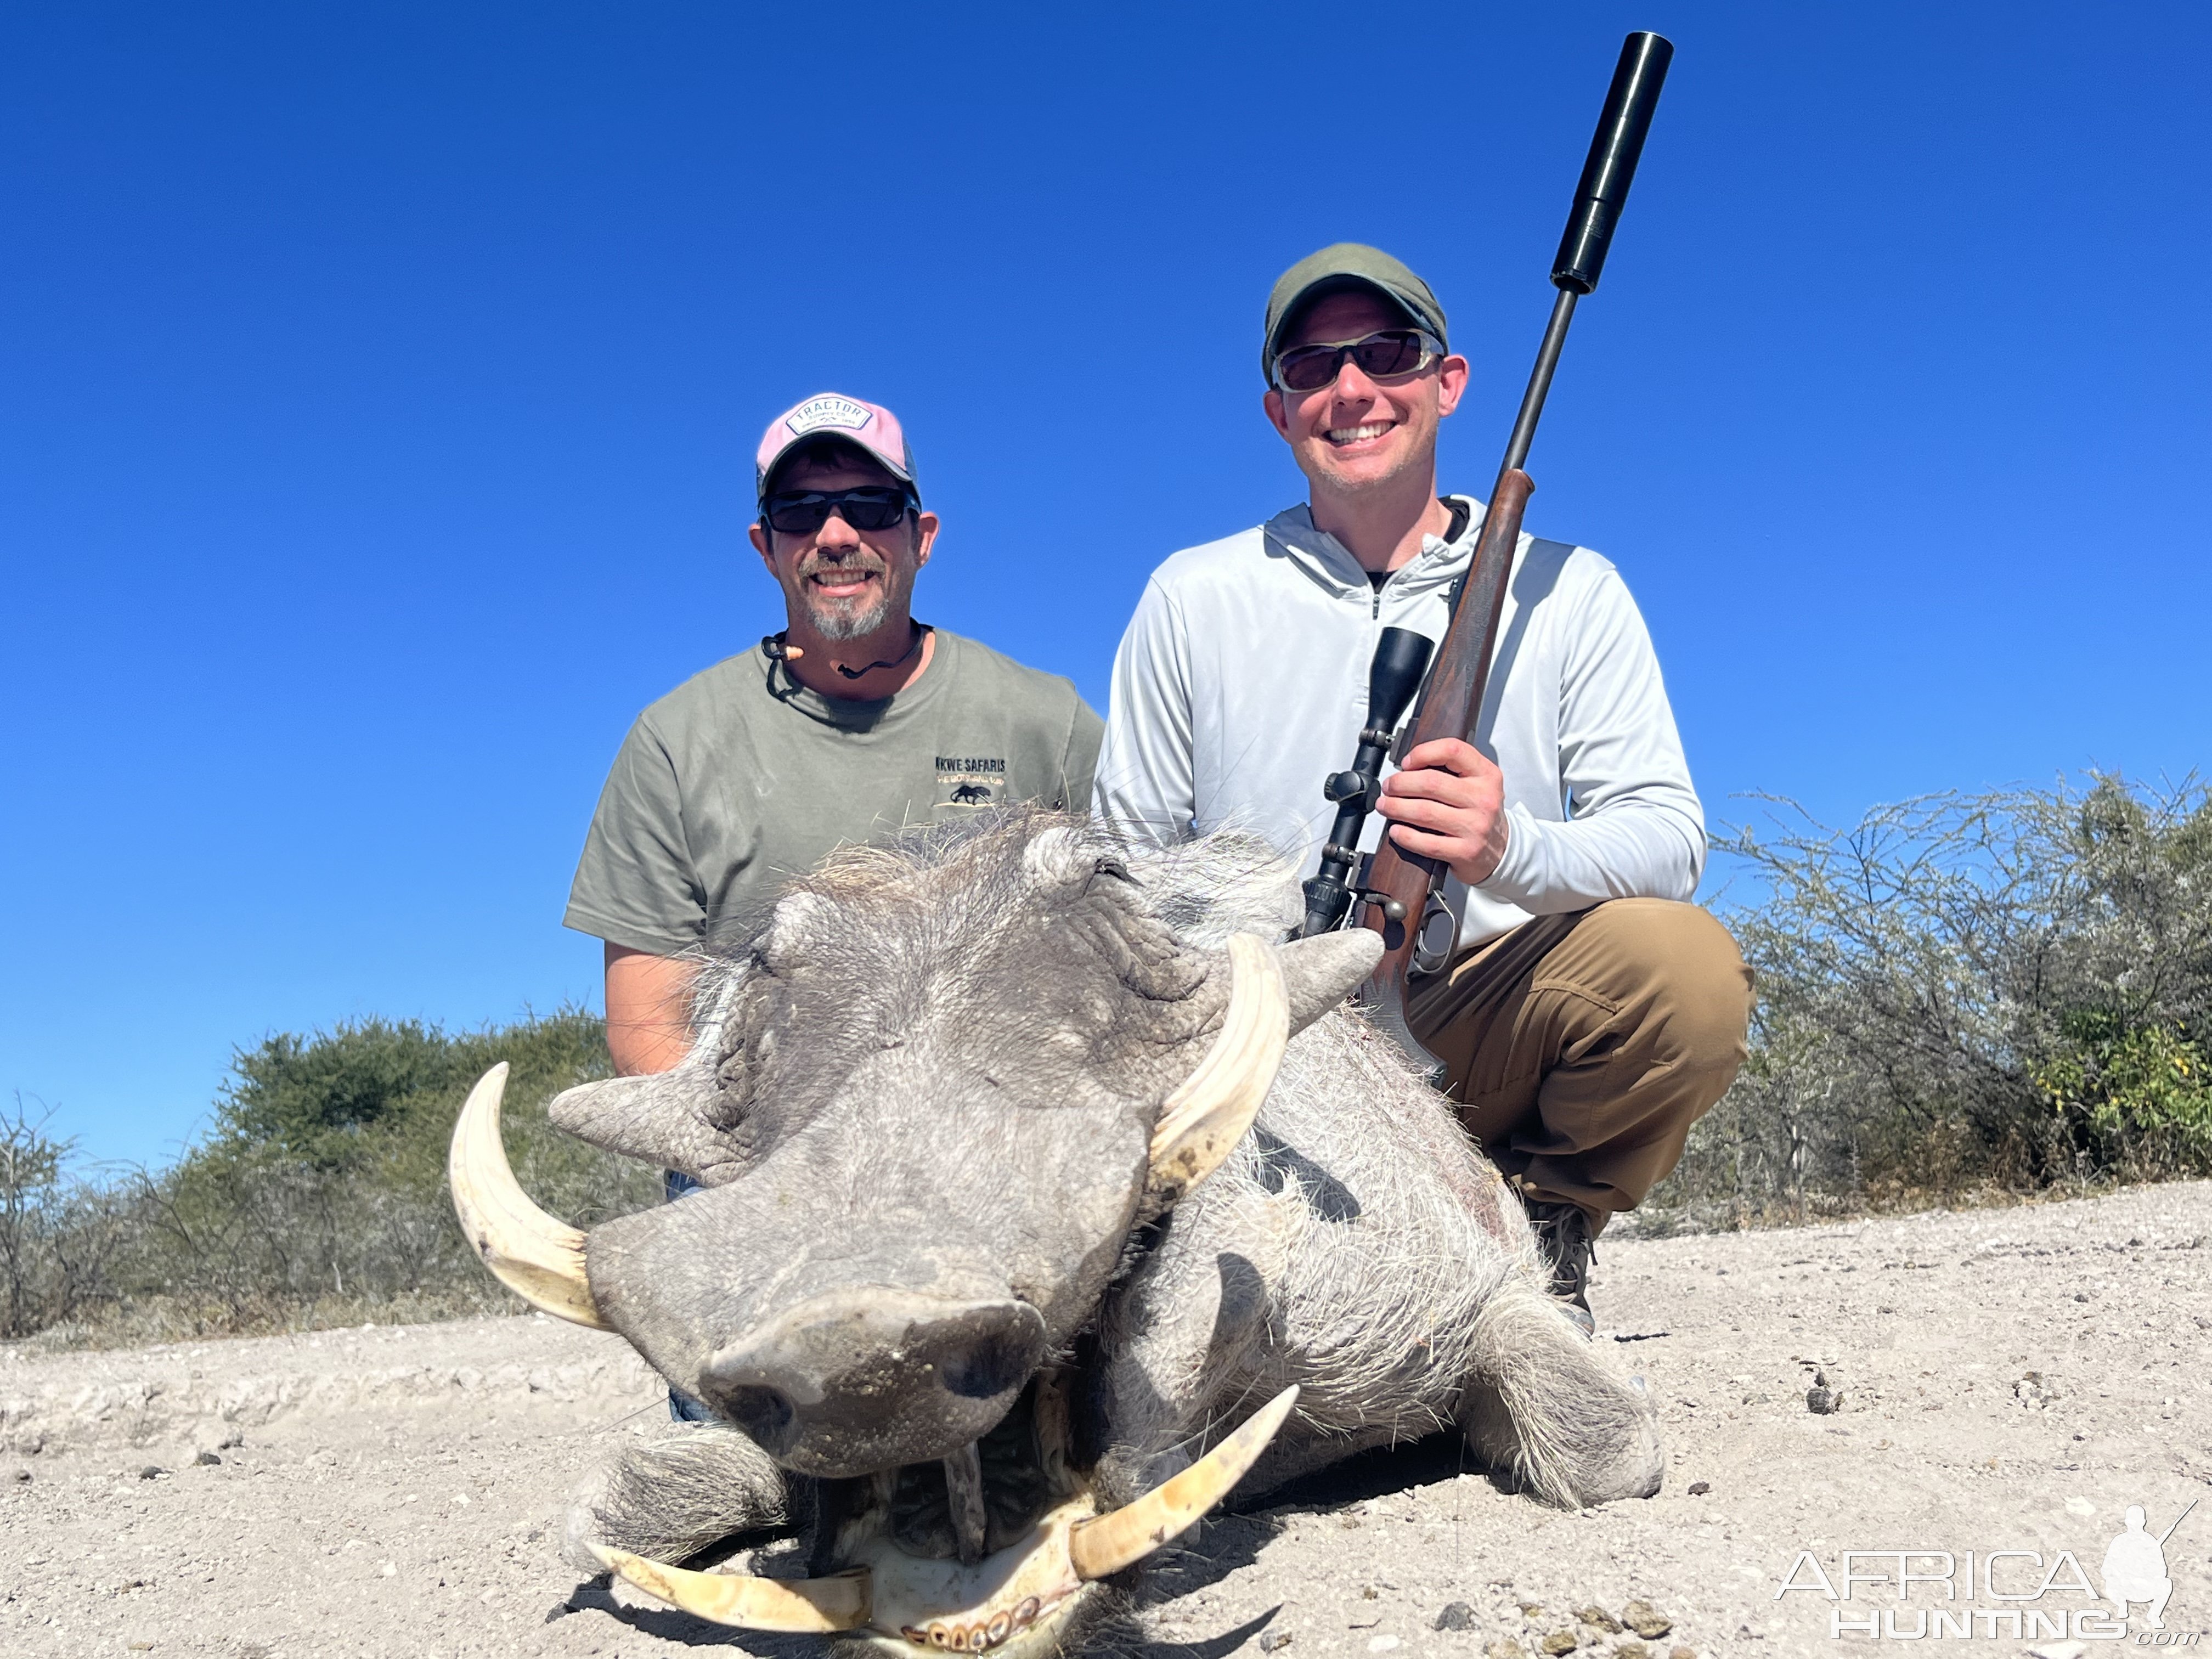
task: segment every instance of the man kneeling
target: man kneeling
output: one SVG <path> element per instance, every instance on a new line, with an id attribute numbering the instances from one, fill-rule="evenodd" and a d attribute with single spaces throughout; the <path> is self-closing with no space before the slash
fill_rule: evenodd
<path id="1" fill-rule="evenodd" d="M 1691 1124 L 1725 1091 L 1744 1055 L 1751 976 L 1726 929 L 1690 900 L 1703 866 L 1705 824 L 1646 628 L 1615 568 L 1589 549 L 1522 536 L 1476 741 L 1424 744 L 1389 779 L 1365 849 L 1387 829 L 1400 849 L 1445 862 L 1461 925 L 1450 958 L 1417 983 L 1408 1012 L 1416 1035 L 1444 1060 L 1465 1126 L 1518 1188 L 1554 1267 L 1553 1287 L 1587 1323 L 1590 1244 L 1612 1214 L 1634 1207 L 1679 1159 Z M 1266 412 L 1308 480 L 1310 498 L 1255 529 L 1172 556 L 1153 575 L 1118 652 L 1095 809 L 1126 830 L 1169 841 L 1236 822 L 1297 849 L 1311 873 L 1334 816 L 1322 780 L 1348 762 L 1364 720 L 1369 663 L 1385 625 L 1441 638 L 1480 529 L 1480 501 L 1436 494 L 1437 430 L 1466 387 L 1468 362 L 1448 349 L 1443 310 L 1422 279 L 1380 250 L 1346 244 L 1321 251 L 1285 272 L 1269 299 L 1262 354 Z"/>

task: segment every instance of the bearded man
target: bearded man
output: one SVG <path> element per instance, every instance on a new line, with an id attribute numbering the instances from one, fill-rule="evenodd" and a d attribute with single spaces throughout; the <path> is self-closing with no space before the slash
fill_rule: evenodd
<path id="1" fill-rule="evenodd" d="M 744 941 L 765 917 L 781 885 L 842 843 L 861 843 L 1012 801 L 1079 807 L 1089 797 L 1103 725 L 1066 679 L 1031 670 L 978 643 L 913 619 L 911 592 L 939 534 L 939 515 L 922 508 L 912 454 L 897 417 L 881 406 L 828 392 L 805 400 L 771 422 L 756 454 L 757 515 L 750 539 L 786 598 L 786 629 L 700 673 L 643 711 L 618 752 L 596 811 L 570 894 L 566 925 L 605 940 L 608 1044 L 618 1071 L 629 1075 L 671 1069 L 690 1045 L 689 990 L 702 948 Z"/>
<path id="2" fill-rule="evenodd" d="M 1522 536 L 1475 740 L 1424 744 L 1389 778 L 1368 833 L 1449 866 L 1457 948 L 1408 1000 L 1414 1033 L 1445 1062 L 1464 1126 L 1518 1189 L 1553 1266 L 1553 1289 L 1591 1328 L 1586 1291 L 1592 1242 L 1612 1214 L 1634 1207 L 1680 1158 L 1691 1123 L 1720 1097 L 1743 1058 L 1750 975 L 1728 933 L 1691 899 L 1706 850 L 1703 818 L 1645 625 L 1614 566 L 1589 549 Z M 1311 876 L 1336 810 L 1321 793 L 1324 777 L 1348 763 L 1365 720 L 1368 668 L 1386 625 L 1441 639 L 1481 526 L 1482 502 L 1436 489 L 1437 431 L 1465 391 L 1469 365 L 1448 348 L 1444 311 L 1422 278 L 1380 249 L 1341 243 L 1303 259 L 1278 281 L 1267 303 L 1261 356 L 1265 412 L 1307 479 L 1310 500 L 1240 535 L 1174 555 L 1156 571 L 1120 646 L 1094 810 L 1129 832 L 1168 841 L 1234 822 L 1269 836 Z"/>

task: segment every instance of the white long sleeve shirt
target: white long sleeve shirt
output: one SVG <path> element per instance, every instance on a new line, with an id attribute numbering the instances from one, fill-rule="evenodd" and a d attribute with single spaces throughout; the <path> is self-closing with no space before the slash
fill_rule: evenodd
<path id="1" fill-rule="evenodd" d="M 1454 542 L 1426 537 L 1420 554 L 1376 589 L 1358 562 L 1298 505 L 1253 530 L 1173 555 L 1153 574 L 1117 652 L 1108 728 L 1096 775 L 1095 812 L 1127 830 L 1166 842 L 1231 824 L 1259 833 L 1311 875 L 1337 810 L 1321 793 L 1325 776 L 1350 764 L 1365 718 L 1368 671 L 1382 627 L 1397 626 L 1442 639 L 1453 584 L 1471 559 L 1484 508 L 1471 500 L 1466 528 Z M 1535 915 L 1576 911 L 1617 896 L 1691 897 L 1705 854 L 1705 824 L 1648 631 L 1614 566 L 1593 550 L 1522 534 L 1474 743 L 1502 769 L 1509 821 L 1507 853 L 1496 872 L 1471 894 L 1450 884 L 1462 947 L 1490 940 Z M 1362 850 L 1376 847 L 1386 822 L 1376 813 L 1367 823 Z"/>

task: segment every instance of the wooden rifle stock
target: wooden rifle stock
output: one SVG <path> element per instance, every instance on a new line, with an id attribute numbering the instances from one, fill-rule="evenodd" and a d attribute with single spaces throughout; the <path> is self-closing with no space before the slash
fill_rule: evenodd
<path id="1" fill-rule="evenodd" d="M 1507 447 L 1480 535 L 1403 750 L 1442 738 L 1472 741 L 1483 702 L 1526 502 L 1534 486 L 1523 467 L 1577 301 L 1595 289 L 1643 149 L 1674 48 L 1657 34 L 1639 30 L 1624 42 L 1551 274 L 1556 301 Z M 1437 861 L 1401 853 L 1386 831 L 1364 880 L 1364 924 L 1382 934 L 1385 953 L 1365 986 L 1370 1017 L 1442 1086 L 1445 1066 L 1414 1037 L 1405 1017 L 1405 997 L 1418 942 L 1446 871 Z"/>
<path id="2" fill-rule="evenodd" d="M 1486 514 L 1471 563 L 1403 750 L 1442 738 L 1472 741 L 1485 696 L 1513 561 L 1534 481 L 1516 467 L 1502 472 Z M 1439 1075 L 1443 1066 L 1412 1034 L 1403 1007 L 1416 945 L 1431 900 L 1447 872 L 1441 862 L 1401 851 L 1387 831 L 1369 867 L 1364 889 L 1380 902 L 1365 905 L 1363 924 L 1383 935 L 1384 954 L 1367 982 L 1364 997 L 1371 1018 L 1418 1060 Z"/>

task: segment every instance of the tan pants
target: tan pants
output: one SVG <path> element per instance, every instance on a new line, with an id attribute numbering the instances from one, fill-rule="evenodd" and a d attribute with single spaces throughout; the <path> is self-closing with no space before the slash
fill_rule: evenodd
<path id="1" fill-rule="evenodd" d="M 1464 1126 L 1510 1180 L 1533 1198 L 1569 1200 L 1585 1209 L 1595 1236 L 1611 1213 L 1633 1208 L 1679 1161 L 1692 1123 L 1721 1097 L 1745 1057 L 1753 978 L 1729 933 L 1709 912 L 1689 903 L 1630 897 L 1576 914 L 1542 917 L 1458 957 L 1442 972 L 1416 984 L 1407 1010 L 1412 1030 L 1446 1065 Z"/>

